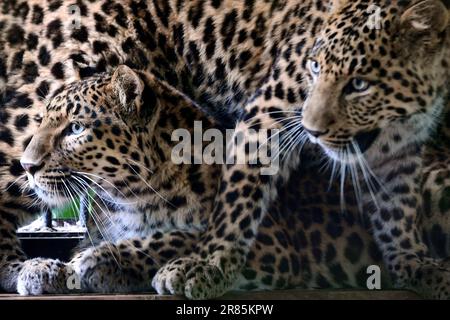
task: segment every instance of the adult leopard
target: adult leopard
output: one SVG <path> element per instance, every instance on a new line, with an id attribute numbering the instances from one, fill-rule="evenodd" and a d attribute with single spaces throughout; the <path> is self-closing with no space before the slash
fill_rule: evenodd
<path id="1" fill-rule="evenodd" d="M 32 121 L 43 109 L 43 100 L 53 95 L 63 82 L 105 71 L 110 73 L 120 63 L 151 72 L 194 100 L 206 111 L 225 124 L 237 114 L 246 113 L 246 120 L 240 126 L 252 119 L 251 127 L 267 126 L 276 121 L 266 112 L 278 112 L 278 106 L 286 110 L 300 108 L 308 96 L 307 59 L 309 53 L 323 47 L 314 45 L 322 27 L 329 25 L 335 30 L 330 36 L 337 43 L 331 48 L 362 55 L 369 54 L 368 50 L 361 51 L 365 45 L 370 48 L 380 44 L 385 48 L 392 45 L 392 28 L 399 27 L 401 38 L 409 44 L 418 24 L 413 22 L 412 28 L 407 28 L 409 14 L 417 12 L 419 21 L 435 13 L 442 24 L 446 23 L 446 12 L 439 1 L 418 1 L 442 10 L 424 10 L 414 2 L 376 2 L 381 8 L 381 16 L 385 22 L 380 31 L 369 30 L 363 41 L 339 41 L 338 35 L 344 40 L 353 32 L 346 26 L 348 20 L 365 21 L 372 13 L 367 2 L 356 2 L 345 5 L 337 2 L 313 1 L 309 2 L 285 1 L 269 3 L 256 3 L 252 1 L 154 1 L 150 2 L 138 1 L 115 2 L 111 1 L 77 1 L 81 16 L 80 25 L 74 28 L 68 6 L 59 1 L 37 2 L 5 2 L 3 10 L 12 13 L 3 19 L 4 37 L 1 42 L 6 61 L 1 64 L 9 73 L 1 73 L 7 85 L 4 101 L 6 118 L 3 122 L 2 150 L 13 147 L 13 152 L 5 157 L 5 169 L 16 175 L 21 175 L 18 159 L 27 141 L 19 128 L 36 126 Z M 255 168 L 235 166 L 225 168 L 222 195 L 208 225 L 210 230 L 203 237 L 193 257 L 175 261 L 163 268 L 153 282 L 159 292 L 183 293 L 192 298 L 205 298 L 220 295 L 233 285 L 243 267 L 260 222 L 265 216 L 268 198 L 265 191 L 270 190 L 269 183 L 284 179 L 253 176 Z M 3 250 L 2 285 L 9 290 L 15 290 L 18 271 L 23 267 L 23 255 L 19 250 L 12 229 L 28 210 L 23 207 L 33 197 L 23 200 L 20 190 L 16 194 L 6 193 L 2 196 L 4 236 L 2 240 Z M 419 48 L 432 52 L 435 60 L 446 47 L 441 33 L 431 28 L 420 31 L 433 39 L 439 34 L 437 43 L 427 41 Z M 360 23 L 354 35 L 361 37 L 366 33 L 367 25 Z M 4 189 L 13 190 L 12 179 L 6 179 Z M 24 162 L 29 172 L 41 166 Z M 445 298 L 448 291 L 427 290 Z M 400 80 L 388 76 L 389 70 L 383 79 L 396 82 Z M 339 60 L 337 66 L 345 66 L 345 54 L 341 64 Z M 243 192 L 235 190 L 238 185 L 243 185 Z M 347 62 L 357 70 L 362 66 Z M 273 277 L 265 281 L 273 286 Z M 332 66 L 337 58 L 331 54 Z M 330 5 L 333 11 L 328 21 Z M 108 44 L 117 42 L 121 46 L 113 46 Z M 245 184 L 242 176 L 252 183 Z M 17 111 L 17 107 L 29 107 L 22 110 Z M 38 62 L 33 58 L 38 52 Z M 289 164 L 295 166 L 295 158 Z M 27 132 L 27 139 L 33 133 Z"/>
<path id="2" fill-rule="evenodd" d="M 215 82 L 215 78 L 225 74 L 225 65 L 217 48 L 217 58 L 211 56 L 210 61 L 214 63 L 214 68 L 208 68 L 199 61 L 197 45 L 194 40 L 196 23 L 188 23 L 192 30 L 184 30 L 185 21 L 192 21 L 186 17 L 191 6 L 202 5 L 203 1 L 176 5 L 175 2 L 157 1 L 83 1 L 65 2 L 52 0 L 46 1 L 31 0 L 27 1 L 3 1 L 1 5 L 0 26 L 0 78 L 5 85 L 1 87 L 2 97 L 0 148 L 1 152 L 1 189 L 6 191 L 2 196 L 0 217 L 2 226 L 0 284 L 3 289 L 16 291 L 18 273 L 25 258 L 15 235 L 15 228 L 41 209 L 30 205 L 35 203 L 31 191 L 27 193 L 16 187 L 15 181 L 25 174 L 19 160 L 24 149 L 31 139 L 40 121 L 45 104 L 65 83 L 105 72 L 111 73 L 122 63 L 139 70 L 147 70 L 199 101 L 212 113 L 224 110 L 222 119 L 224 123 L 233 124 L 231 108 L 213 108 L 214 105 L 228 106 L 233 100 L 243 102 L 246 96 L 233 93 L 237 91 L 245 92 L 244 86 L 256 88 L 256 84 L 269 67 L 270 61 L 259 71 L 260 63 L 247 60 L 250 51 L 242 49 L 242 59 L 237 56 L 232 78 L 228 76 L 222 86 Z M 236 11 L 223 23 L 232 30 Z M 261 19 L 268 21 L 270 14 L 261 7 L 258 12 Z M 236 49 L 249 47 L 249 42 L 240 44 Z M 246 83 L 237 82 L 233 79 L 244 79 Z M 211 8 L 219 12 L 217 3 Z M 245 6 L 238 4 L 235 10 Z M 261 55 L 256 51 L 250 55 Z M 260 42 L 259 51 L 263 50 Z"/>
<path id="3" fill-rule="evenodd" d="M 189 3 L 158 1 L 71 1 L 2 1 L 0 21 L 0 76 L 2 80 L 1 161 L 1 225 L 0 285 L 5 290 L 31 294 L 61 291 L 60 282 L 65 266 L 57 261 L 27 261 L 15 235 L 15 229 L 40 211 L 41 207 L 37 205 L 35 192 L 25 186 L 23 166 L 31 176 L 39 174 L 40 166 L 33 166 L 33 162 L 21 157 L 33 136 L 47 138 L 49 133 L 36 134 L 47 104 L 67 102 L 67 109 L 83 100 L 99 113 L 102 109 L 94 103 L 101 94 L 86 96 L 88 85 L 72 86 L 83 90 L 77 94 L 65 92 L 65 84 L 105 73 L 112 75 L 119 64 L 124 63 L 138 70 L 145 70 L 167 82 L 165 98 L 182 91 L 198 102 L 197 106 L 216 116 L 221 122 L 232 126 L 234 116 L 259 85 L 277 58 L 276 46 L 263 46 L 269 32 L 279 33 L 284 5 L 273 5 L 269 11 L 267 5 L 230 1 L 226 3 L 199 1 Z M 261 251 L 254 252 L 254 261 L 265 269 L 263 273 L 245 272 L 251 283 L 246 287 L 253 288 L 262 283 L 267 287 L 295 285 L 284 276 L 275 276 L 273 266 L 265 267 L 266 263 L 278 264 L 285 274 L 287 261 L 291 264 L 296 278 L 300 274 L 298 261 L 285 241 L 274 239 L 268 243 L 272 249 L 259 259 Z M 157 233 L 157 238 L 150 242 L 166 253 L 155 257 L 167 259 L 178 253 L 175 243 L 189 243 L 183 236 Z M 202 177 L 194 167 L 189 176 L 194 194 L 213 191 L 208 181 L 197 183 Z M 203 9 L 211 12 L 204 38 L 198 39 L 197 35 L 200 28 L 192 12 Z M 86 280 L 84 290 L 113 291 L 135 288 L 121 283 L 117 287 L 112 285 L 113 280 L 97 286 Z M 250 31 L 241 30 L 238 40 L 234 35 L 238 12 L 245 12 L 244 20 Z M 320 273 L 314 273 L 322 284 L 338 285 L 339 281 Z M 153 232 L 167 231 L 167 220 L 150 226 Z M 180 193 L 168 200 L 178 207 L 183 206 L 185 198 Z M 113 138 L 102 135 L 107 147 L 115 146 Z M 358 260 L 354 270 L 362 270 L 365 259 Z M 153 188 L 172 188 L 170 183 L 160 184 L 156 183 Z M 261 240 L 266 243 L 269 232 L 261 232 Z M 234 47 L 232 55 L 224 53 L 230 44 Z M 199 51 L 205 52 L 207 61 L 200 61 Z M 268 229 L 280 235 L 281 226 Z M 109 175 L 111 167 L 97 173 Z M 189 204 L 203 202 L 195 196 Z M 189 218 L 189 225 L 198 226 L 198 222 Z M 166 210 L 173 211 L 173 207 L 164 202 Z M 349 283 L 355 285 L 355 277 L 349 276 Z M 143 281 L 138 284 L 143 287 L 151 281 Z M 166 152 L 155 147 L 156 152 L 162 154 Z M 304 258 L 303 266 L 312 259 Z M 164 251 L 166 238 L 169 250 Z M 311 285 L 316 282 L 316 278 L 310 278 Z M 89 163 L 77 169 L 85 170 Z M 143 157 L 141 165 L 148 166 Z M 63 99 L 66 93 L 72 100 Z M 136 161 L 130 153 L 130 161 Z M 162 217 L 166 211 L 160 208 Z M 94 149 L 83 151 L 90 154 Z M 116 187 L 125 188 L 118 182 Z M 206 47 L 204 40 L 211 43 Z M 41 281 L 46 278 L 50 284 Z M 51 197 L 46 200 L 53 204 Z"/>
<path id="4" fill-rule="evenodd" d="M 329 157 L 341 165 L 341 177 L 349 167 L 357 188 L 363 188 L 361 199 L 364 213 L 368 215 L 373 225 L 374 234 L 394 282 L 398 287 L 411 287 L 431 298 L 448 298 L 450 281 L 449 261 L 433 259 L 421 236 L 417 223 L 418 212 L 423 208 L 420 188 L 422 161 L 421 153 L 448 104 L 450 71 L 450 47 L 448 1 L 333 1 L 331 14 L 327 18 L 303 11 L 293 3 L 283 23 L 285 33 L 278 47 L 281 53 L 268 78 L 251 101 L 245 106 L 246 114 L 237 127 L 238 133 L 248 137 L 250 141 L 259 139 L 251 128 L 284 128 L 276 112 L 301 110 L 302 118 L 297 128 L 289 131 L 298 138 L 302 126 L 313 143 L 318 143 Z M 225 168 L 222 192 L 214 216 L 228 218 L 212 225 L 209 235 L 204 237 L 203 250 L 189 259 L 176 260 L 163 267 L 155 277 L 154 284 L 159 292 L 183 293 L 190 297 L 213 297 L 221 294 L 233 284 L 242 265 L 267 206 L 276 195 L 273 186 L 282 182 L 285 175 L 289 176 L 289 167 L 297 165 L 295 159 L 290 159 L 277 177 L 269 178 L 261 175 L 259 166 L 237 165 Z M 246 221 L 244 228 L 237 228 L 230 217 L 238 207 L 247 208 L 240 221 Z M 241 196 L 244 185 L 260 195 L 258 201 Z M 242 143 L 237 152 L 254 159 L 258 155 Z M 365 184 L 357 178 L 358 173 L 367 180 L 376 175 L 375 182 Z M 306 3 L 304 8 L 322 7 L 324 2 L 312 2 Z M 300 16 L 311 23 L 307 25 L 301 23 Z M 219 274 L 222 281 L 213 280 Z M 212 289 L 205 293 L 204 286 Z"/>

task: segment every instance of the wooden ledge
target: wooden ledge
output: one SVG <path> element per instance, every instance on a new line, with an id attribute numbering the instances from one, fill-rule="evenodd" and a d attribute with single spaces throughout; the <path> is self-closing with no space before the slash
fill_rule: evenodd
<path id="1" fill-rule="evenodd" d="M 419 296 L 412 292 L 406 291 L 374 291 L 352 290 L 289 290 L 285 291 L 248 292 L 244 293 L 240 292 L 230 293 L 218 300 L 420 300 Z M 103 295 L 93 294 L 71 295 L 49 295 L 28 297 L 24 297 L 13 294 L 0 294 L 0 300 L 183 300 L 182 297 L 167 296 L 157 295 L 153 293 L 145 293 L 141 294 L 123 294 Z"/>

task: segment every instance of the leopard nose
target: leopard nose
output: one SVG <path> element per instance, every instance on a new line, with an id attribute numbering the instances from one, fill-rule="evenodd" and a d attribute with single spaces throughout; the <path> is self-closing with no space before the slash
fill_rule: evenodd
<path id="1" fill-rule="evenodd" d="M 21 165 L 25 171 L 33 175 L 40 169 L 44 166 L 44 163 L 41 163 L 37 164 L 22 162 L 21 160 Z"/>
<path id="2" fill-rule="evenodd" d="M 304 128 L 306 132 L 307 132 L 311 135 L 316 138 L 318 138 L 322 136 L 327 134 L 329 131 L 330 130 L 321 131 L 311 130 L 305 127 L 306 128 Z"/>

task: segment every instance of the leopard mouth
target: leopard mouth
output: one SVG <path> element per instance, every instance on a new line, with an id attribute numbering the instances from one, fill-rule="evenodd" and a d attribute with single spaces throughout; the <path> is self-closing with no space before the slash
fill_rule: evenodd
<path id="1" fill-rule="evenodd" d="M 351 141 L 340 141 L 339 143 L 335 142 L 334 143 L 328 142 L 319 141 L 319 143 L 322 147 L 327 155 L 329 157 L 337 161 L 344 163 L 353 163 L 366 152 L 369 150 L 381 133 L 381 129 L 373 129 L 375 130 L 361 132 L 355 135 Z"/>
<path id="2" fill-rule="evenodd" d="M 72 185 L 69 181 L 71 177 L 66 171 L 62 174 L 58 175 L 49 175 L 34 177 L 30 180 L 30 176 L 29 179 L 30 185 L 38 197 L 44 202 L 51 207 L 58 207 L 63 206 L 72 201 L 72 197 L 78 193 L 71 185 Z"/>
<path id="3" fill-rule="evenodd" d="M 350 151 L 357 154 L 359 153 L 364 154 L 373 144 L 379 136 L 381 132 L 382 131 L 378 128 L 370 131 L 361 132 L 354 136 L 354 141 L 356 144 L 359 150 L 355 150 L 355 146 L 351 145 L 350 147 Z"/>

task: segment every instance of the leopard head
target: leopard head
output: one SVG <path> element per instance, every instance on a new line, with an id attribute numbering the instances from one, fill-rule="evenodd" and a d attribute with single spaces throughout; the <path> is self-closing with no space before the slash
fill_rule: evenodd
<path id="1" fill-rule="evenodd" d="M 91 78 L 66 85 L 56 92 L 47 107 L 41 124 L 23 153 L 21 163 L 27 174 L 29 183 L 39 197 L 50 206 L 62 206 L 92 188 L 105 201 L 116 204 L 141 201 L 147 205 L 153 201 L 149 198 L 160 194 L 162 186 L 166 189 L 168 195 L 171 191 L 169 187 L 179 182 L 185 189 L 189 189 L 187 170 L 171 162 L 171 152 L 174 142 L 171 135 L 174 129 L 183 128 L 190 131 L 194 120 L 208 121 L 204 115 L 190 99 L 151 74 L 135 71 L 125 66 L 121 66 L 111 75 L 105 75 Z M 181 195 L 185 190 L 178 189 L 173 191 Z"/>
<path id="2" fill-rule="evenodd" d="M 371 159 L 395 153 L 406 146 L 422 142 L 430 136 L 440 118 L 449 93 L 450 73 L 450 14 L 443 1 L 437 0 L 403 1 L 380 1 L 375 3 L 368 1 L 343 1 L 334 1 L 333 10 L 307 61 L 309 90 L 309 96 L 304 106 L 302 123 L 312 142 L 319 144 L 332 159 L 347 162 L 362 154 Z"/>

